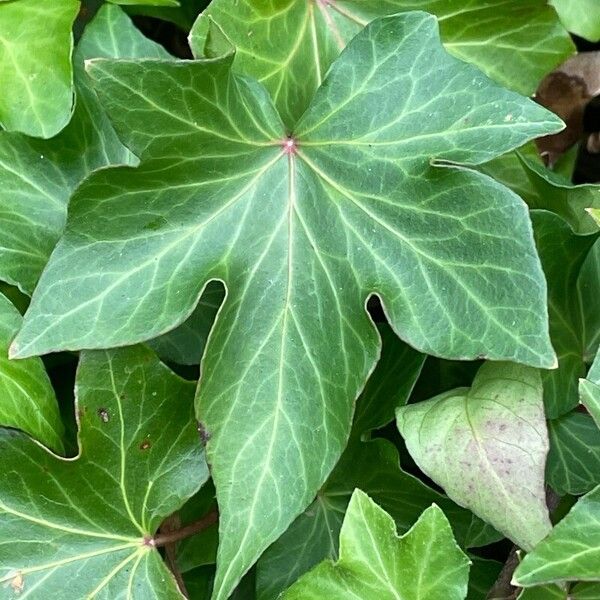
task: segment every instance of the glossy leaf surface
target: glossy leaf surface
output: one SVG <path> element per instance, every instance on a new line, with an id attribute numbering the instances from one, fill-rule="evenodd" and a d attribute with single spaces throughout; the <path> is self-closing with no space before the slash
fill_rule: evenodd
<path id="1" fill-rule="evenodd" d="M 574 47 L 556 15 L 544 0 L 345 0 L 325 1 L 287 0 L 269 4 L 256 0 L 213 0 L 205 12 L 219 24 L 238 50 L 235 67 L 242 73 L 255 77 L 268 89 L 287 126 L 291 129 L 309 104 L 314 92 L 321 84 L 330 66 L 348 42 L 365 26 L 375 18 L 413 10 L 423 10 L 434 14 L 438 18 L 445 47 L 458 58 L 474 64 L 503 85 L 528 95 L 535 91 L 536 82 L 574 52 Z"/>
<path id="2" fill-rule="evenodd" d="M 491 357 L 550 367 L 556 361 L 548 339 L 544 283 L 524 205 L 515 195 L 486 177 L 465 168 L 433 167 L 430 159 L 477 164 L 561 125 L 555 117 L 530 101 L 498 87 L 475 69 L 447 55 L 439 42 L 435 19 L 420 12 L 376 20 L 355 38 L 331 70 L 290 141 L 263 87 L 231 74 L 232 54 L 214 27 L 206 50 L 212 58 L 190 62 L 94 60 L 88 70 L 122 140 L 142 159 L 140 167 L 103 170 L 85 181 L 71 201 L 69 225 L 39 284 L 12 352 L 19 357 L 53 350 L 125 345 L 151 338 L 176 327 L 191 314 L 207 282 L 223 280 L 229 292 L 206 346 L 197 409 L 209 438 L 207 448 L 219 499 L 221 536 L 215 598 L 224 598 L 254 561 L 310 503 L 338 459 L 348 437 L 354 401 L 377 360 L 379 340 L 363 304 L 370 293 L 379 293 L 394 331 L 420 351 L 456 358 Z M 411 86 L 414 90 L 400 105 L 397 100 Z M 429 110 L 436 111 L 437 120 L 422 120 Z M 353 164 L 365 165 L 359 174 Z"/>
<path id="3" fill-rule="evenodd" d="M 62 452 L 63 448 L 62 438 L 63 428 L 54 391 L 42 362 L 39 358 L 31 358 L 20 361 L 9 361 L 8 356 L 8 346 L 21 325 L 22 318 L 19 312 L 5 296 L 0 293 L 0 426 L 17 428 L 26 432 L 56 452 Z"/>
<path id="4" fill-rule="evenodd" d="M 183 381 L 161 364 L 149 350 L 137 347 L 118 351 L 83 353 L 76 382 L 80 453 L 76 459 L 59 459 L 22 434 L 8 430 L 0 430 L 0 470 L 4 476 L 0 492 L 0 585 L 15 594 L 41 600 L 61 596 L 69 581 L 69 595 L 78 598 L 113 598 L 127 594 L 129 598 L 182 598 L 175 582 L 151 541 L 162 520 L 180 507 L 207 480 L 208 474 L 193 418 L 194 384 Z"/>

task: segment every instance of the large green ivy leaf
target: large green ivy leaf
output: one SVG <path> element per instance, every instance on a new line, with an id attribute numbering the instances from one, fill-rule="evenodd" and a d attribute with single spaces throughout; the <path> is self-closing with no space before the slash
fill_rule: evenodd
<path id="1" fill-rule="evenodd" d="M 523 548 L 530 549 L 546 535 L 551 527 L 545 500 L 544 469 L 548 446 L 548 437 L 545 423 L 541 380 L 538 372 L 531 368 L 505 363 L 486 363 L 480 369 L 471 388 L 460 388 L 446 392 L 430 400 L 398 408 L 398 427 L 405 439 L 409 452 L 421 469 L 443 488 L 451 499 L 473 511 Z"/>
<path id="2" fill-rule="evenodd" d="M 0 97 L 0 125 L 10 131 L 19 131 L 32 136 L 48 138 L 57 134 L 70 121 L 73 104 L 73 73 L 71 58 L 73 46 L 72 25 L 79 9 L 79 2 L 75 0 L 16 0 L 8 2 L 0 2 L 0 79 L 2 86 Z"/>
<path id="3" fill-rule="evenodd" d="M 74 60 L 77 103 L 71 122 L 57 137 L 46 141 L 32 139 L 20 134 L 4 132 L 0 133 L 0 185 L 2 192 L 0 199 L 0 278 L 20 287 L 25 293 L 31 293 L 64 227 L 69 197 L 76 186 L 93 170 L 112 164 L 136 162 L 134 157 L 119 141 L 87 80 L 83 67 L 84 60 L 94 57 L 168 57 L 161 47 L 143 37 L 118 7 L 104 6 L 86 29 L 76 51 Z M 19 4 L 21 0 L 8 4 Z"/>
<path id="4" fill-rule="evenodd" d="M 282 596 L 282 600 L 345 600 L 349 598 L 359 598 L 363 600 L 374 600 L 384 598 L 408 600 L 462 600 L 466 597 L 469 566 L 469 561 L 454 541 L 451 528 L 442 511 L 435 505 L 427 509 L 407 534 L 398 538 L 393 519 L 364 493 L 356 489 L 351 500 L 340 532 L 340 556 L 338 562 L 324 561 L 299 580 Z"/>
<path id="5" fill-rule="evenodd" d="M 4 480 L 0 490 L 0 526 L 4 543 L 0 544 L 0 586 L 34 599 L 64 597 L 67 581 L 69 597 L 76 598 L 182 598 L 174 581 L 153 545 L 153 537 L 162 520 L 180 507 L 207 480 L 208 472 L 193 418 L 194 386 L 173 374 L 147 349 L 135 347 L 119 351 L 82 353 L 76 383 L 80 452 L 76 459 L 59 459 L 23 435 L 10 430 L 0 430 L 0 471 Z"/>
<path id="6" fill-rule="evenodd" d="M 229 289 L 204 355 L 197 412 L 210 438 L 207 448 L 219 499 L 221 536 L 215 598 L 223 599 L 259 555 L 312 500 L 343 450 L 349 433 L 354 401 L 377 360 L 379 339 L 363 305 L 371 292 L 379 294 L 394 330 L 418 350 L 447 357 L 508 359 L 548 367 L 556 362 L 547 331 L 545 283 L 535 250 L 525 206 L 516 196 L 487 177 L 462 167 L 433 167 L 431 160 L 479 163 L 561 125 L 555 117 L 530 101 L 498 87 L 472 67 L 448 56 L 440 45 L 435 18 L 420 12 L 377 20 L 357 36 L 331 70 L 291 140 L 262 87 L 231 73 L 232 52 L 213 57 L 222 42 L 216 29 L 209 38 L 210 59 L 194 61 L 94 61 L 88 69 L 119 134 L 142 159 L 141 167 L 103 170 L 88 178 L 71 200 L 69 225 L 40 281 L 12 353 L 20 357 L 57 349 L 119 346 L 151 338 L 177 326 L 191 314 L 206 283 L 220 278 Z"/>
<path id="7" fill-rule="evenodd" d="M 575 580 L 600 581 L 600 486 L 579 500 L 563 520 L 557 524 L 547 538 L 540 543 L 532 552 L 527 555 L 515 571 L 514 580 L 517 585 L 526 587 L 554 582 Z"/>
<path id="8" fill-rule="evenodd" d="M 583 313 L 580 296 L 576 293 L 578 280 L 582 266 L 596 239 L 597 235 L 576 235 L 571 228 L 561 217 L 545 211 L 534 211 L 532 215 L 536 244 L 548 284 L 548 303 L 551 338 L 558 357 L 558 369 L 543 372 L 544 396 L 547 418 L 556 418 L 568 412 L 578 404 L 578 381 L 585 373 L 585 349 Z M 595 308 L 600 308 L 597 297 L 593 300 Z"/>
<path id="9" fill-rule="evenodd" d="M 53 389 L 42 362 L 39 358 L 31 358 L 21 361 L 12 361 L 8 359 L 8 347 L 21 324 L 22 318 L 19 312 L 4 295 L 0 293 L 0 425 L 18 428 L 28 433 L 53 450 L 59 452 L 63 450 L 62 436 L 63 428 L 55 395 Z"/>
<path id="10" fill-rule="evenodd" d="M 562 22 L 568 30 L 580 36 L 592 41 L 596 41 L 600 40 L 600 6 L 596 0 L 550 0 L 550 4 L 555 7 Z"/>
<path id="11" fill-rule="evenodd" d="M 422 10 L 433 13 L 439 18 L 443 43 L 452 54 L 475 65 L 504 85 L 527 95 L 533 93 L 542 77 L 576 50 L 554 12 L 544 0 L 343 0 L 329 1 L 281 0 L 272 4 L 254 0 L 213 0 L 205 12 L 217 22 L 237 48 L 236 67 L 241 73 L 250 75 L 262 82 L 269 91 L 286 125 L 291 128 L 303 113 L 332 63 L 350 39 L 374 18 L 412 10 Z"/>
<path id="12" fill-rule="evenodd" d="M 577 411 L 574 411 L 557 419 L 548 422 L 550 445 L 546 470 L 548 483 L 560 495 L 570 494 L 579 495 L 588 492 L 600 483 L 600 431 L 596 424 L 590 416 Z"/>

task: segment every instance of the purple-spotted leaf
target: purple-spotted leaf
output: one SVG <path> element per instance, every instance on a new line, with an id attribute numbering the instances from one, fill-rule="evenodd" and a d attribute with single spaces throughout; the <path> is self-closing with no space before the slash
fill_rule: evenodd
<path id="1" fill-rule="evenodd" d="M 529 550 L 548 534 L 551 527 L 545 500 L 544 469 L 549 444 L 544 415 L 541 379 L 538 370 L 507 363 L 486 363 L 480 369 L 471 388 L 461 388 L 447 392 L 429 400 L 399 408 L 397 414 L 398 427 L 414 460 L 423 471 L 444 489 L 448 496 L 460 505 L 467 507 L 523 548 Z"/>

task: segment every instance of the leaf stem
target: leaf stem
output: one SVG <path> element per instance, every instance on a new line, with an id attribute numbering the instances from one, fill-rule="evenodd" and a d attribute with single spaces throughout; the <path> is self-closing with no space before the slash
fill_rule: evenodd
<path id="1" fill-rule="evenodd" d="M 155 547 L 159 547 L 176 542 L 191 536 L 200 532 L 217 522 L 218 518 L 218 511 L 215 509 L 200 519 L 181 528 L 171 532 L 165 533 L 158 533 L 152 540 L 152 545 Z"/>

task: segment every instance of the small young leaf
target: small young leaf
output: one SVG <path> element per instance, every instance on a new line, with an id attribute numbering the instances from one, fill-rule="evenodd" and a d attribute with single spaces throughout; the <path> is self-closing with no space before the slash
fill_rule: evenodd
<path id="1" fill-rule="evenodd" d="M 70 120 L 73 106 L 73 73 L 71 58 L 73 46 L 72 25 L 79 9 L 79 2 L 75 0 L 20 0 L 0 3 L 0 79 L 2 86 L 0 97 L 0 126 L 9 131 L 18 131 L 34 137 L 49 138 L 57 134 Z"/>
<path id="2" fill-rule="evenodd" d="M 545 540 L 539 543 L 531 553 L 527 554 L 514 573 L 514 580 L 517 585 L 526 587 L 556 582 L 577 580 L 600 581 L 600 486 L 579 500 L 563 520 L 559 522 Z"/>
<path id="3" fill-rule="evenodd" d="M 360 490 L 355 490 L 344 519 L 340 535 L 340 556 L 336 564 L 329 560 L 323 562 L 300 579 L 282 595 L 282 600 L 346 600 L 351 597 L 363 600 L 374 600 L 398 598 L 409 600 L 462 600 L 466 597 L 469 566 L 469 560 L 455 543 L 450 526 L 441 510 L 435 505 L 427 509 L 408 533 L 398 538 L 392 518 Z"/>
<path id="4" fill-rule="evenodd" d="M 352 441 L 329 478 L 311 505 L 293 522 L 285 533 L 265 551 L 257 563 L 257 590 L 259 600 L 274 600 L 290 584 L 324 558 L 338 559 L 338 536 L 346 508 L 355 488 L 361 489 L 382 507 L 394 520 L 400 532 L 406 532 L 424 510 L 433 503 L 437 504 L 448 518 L 458 543 L 464 547 L 482 546 L 497 541 L 501 535 L 470 512 L 458 506 L 442 494 L 432 489 L 415 477 L 403 471 L 399 464 L 398 451 L 391 442 L 380 438 L 364 443 Z"/>
<path id="5" fill-rule="evenodd" d="M 449 497 L 491 524 L 524 549 L 530 549 L 550 531 L 551 527 L 545 500 L 544 468 L 548 445 L 542 398 L 542 386 L 539 372 L 533 369 L 508 363 L 486 363 L 480 369 L 470 389 L 461 388 L 447 392 L 434 399 L 398 408 L 398 427 L 405 439 L 409 452 L 421 469 L 445 490 Z"/>
<path id="6" fill-rule="evenodd" d="M 350 39 L 375 18 L 413 10 L 421 10 L 433 13 L 439 18 L 442 39 L 448 51 L 461 59 L 474 64 L 491 77 L 506 86 L 527 95 L 532 94 L 541 78 L 575 51 L 574 45 L 546 0 L 365 0 L 359 2 L 346 0 L 326 1 L 287 0 L 279 3 L 258 3 L 253 0 L 213 0 L 205 12 L 215 20 L 239 50 L 235 64 L 240 73 L 254 76 L 268 89 L 286 125 L 291 129 L 307 107 L 314 92 L 320 85 L 330 66 Z"/>
<path id="7" fill-rule="evenodd" d="M 194 385 L 182 380 L 162 365 L 150 351 L 140 346 L 117 351 L 82 353 L 76 383 L 80 452 L 76 459 L 58 459 L 22 434 L 8 430 L 0 430 L 0 471 L 4 480 L 0 490 L 0 528 L 4 534 L 0 548 L 0 586 L 17 588 L 32 599 L 58 598 L 64 596 L 66 581 L 72 598 L 121 597 L 127 590 L 130 598 L 142 600 L 149 598 L 181 598 L 174 579 L 169 573 L 152 541 L 161 521 L 180 507 L 209 477 L 193 418 Z"/>
<path id="8" fill-rule="evenodd" d="M 12 361 L 8 359 L 8 346 L 21 325 L 22 318 L 18 311 L 4 295 L 0 294 L 0 426 L 17 428 L 26 432 L 56 452 L 62 453 L 63 449 L 62 437 L 64 428 L 61 420 L 55 395 L 53 389 L 42 362 L 39 358 L 32 358 L 21 361 Z"/>

